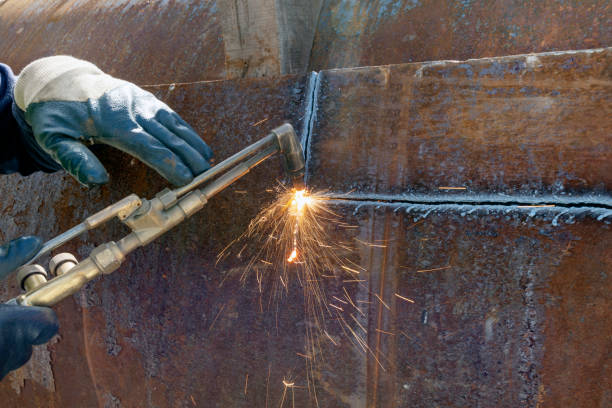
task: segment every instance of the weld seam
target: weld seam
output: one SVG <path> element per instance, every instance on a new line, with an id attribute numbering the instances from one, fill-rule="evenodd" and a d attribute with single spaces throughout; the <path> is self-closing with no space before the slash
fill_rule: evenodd
<path id="1" fill-rule="evenodd" d="M 307 102 L 305 112 L 305 122 L 302 133 L 301 143 L 304 151 L 305 165 L 305 183 L 307 183 L 309 178 L 309 159 L 311 156 L 311 137 L 314 126 L 314 123 L 316 119 L 316 111 L 318 107 L 318 96 L 320 85 L 320 75 L 317 71 L 312 71 L 310 76 L 308 88 Z"/>
<path id="2" fill-rule="evenodd" d="M 583 208 L 585 209 L 592 208 L 612 210 L 612 203 L 605 201 L 575 200 L 577 201 L 567 200 L 563 201 L 532 198 L 513 197 L 508 200 L 479 200 L 476 198 L 466 198 L 458 200 L 444 200 L 433 197 L 429 198 L 423 197 L 419 199 L 386 198 L 365 196 L 360 197 L 336 195 L 324 195 L 331 200 L 339 202 L 352 202 L 356 203 L 416 205 L 441 206 L 457 205 L 484 206 L 517 207 L 528 209 L 543 208 L 550 206 L 549 208 Z"/>

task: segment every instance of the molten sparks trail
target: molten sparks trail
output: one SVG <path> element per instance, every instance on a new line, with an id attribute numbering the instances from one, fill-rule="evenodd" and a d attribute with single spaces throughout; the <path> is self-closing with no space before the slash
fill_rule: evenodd
<path id="1" fill-rule="evenodd" d="M 329 262 L 329 257 L 320 257 L 322 251 L 331 253 L 335 249 L 333 245 L 327 245 L 326 221 L 336 216 L 324 206 L 325 196 L 311 193 L 306 190 L 286 190 L 281 192 L 277 201 L 264 210 L 252 221 L 244 234 L 225 248 L 219 256 L 219 261 L 229 256 L 234 248 L 241 247 L 236 256 L 249 261 L 242 278 L 244 280 L 249 272 L 256 272 L 257 276 L 261 276 L 261 271 L 268 266 L 274 271 L 280 271 L 280 278 L 285 288 L 292 277 L 297 277 L 300 283 L 310 280 L 314 281 L 318 279 L 320 273 L 334 268 L 336 262 Z M 250 256 L 249 250 L 257 252 L 258 256 Z M 315 287 L 311 285 L 316 295 L 320 294 Z M 254 248 L 253 243 L 260 246 Z"/>
<path id="2" fill-rule="evenodd" d="M 306 382 L 310 396 L 318 406 L 315 382 L 315 365 L 320 361 L 325 361 L 327 352 L 334 353 L 329 347 L 340 346 L 339 339 L 345 336 L 356 346 L 372 356 L 378 365 L 382 365 L 367 343 L 366 314 L 357 304 L 366 302 L 364 298 L 358 299 L 355 295 L 368 293 L 367 279 L 359 279 L 366 269 L 348 259 L 355 250 L 354 243 L 331 239 L 332 231 L 344 230 L 355 241 L 356 228 L 342 221 L 339 215 L 329 209 L 326 195 L 305 190 L 281 190 L 277 200 L 258 214 L 250 223 L 247 230 L 220 253 L 217 263 L 233 255 L 241 266 L 241 279 L 243 283 L 256 283 L 260 293 L 260 309 L 263 310 L 261 298 L 265 295 L 264 287 L 271 285 L 273 290 L 269 294 L 268 307 L 275 302 L 278 315 L 278 305 L 282 300 L 281 295 L 297 288 L 301 288 L 308 323 L 304 327 L 306 339 L 303 352 L 297 354 L 305 356 L 306 372 Z M 293 394 L 293 383 L 286 382 L 281 403 L 282 407 L 290 387 Z M 357 241 L 377 250 L 386 246 Z M 326 293 L 327 288 L 334 290 L 336 295 Z M 350 282 L 348 290 L 342 285 Z M 346 320 L 352 317 L 351 324 Z M 359 315 L 352 315 L 355 310 Z"/>
<path id="3" fill-rule="evenodd" d="M 293 249 L 287 260 L 287 261 L 291 263 L 296 261 L 298 254 L 298 239 L 300 220 L 304 214 L 304 210 L 308 205 L 312 203 L 313 199 L 307 194 L 306 190 L 299 190 L 295 191 L 293 200 L 291 202 L 291 214 L 295 219 L 294 227 L 293 244 Z"/>

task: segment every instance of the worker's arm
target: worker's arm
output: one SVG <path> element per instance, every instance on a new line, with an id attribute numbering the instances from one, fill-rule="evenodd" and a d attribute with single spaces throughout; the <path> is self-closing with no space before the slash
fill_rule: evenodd
<path id="1" fill-rule="evenodd" d="M 19 126 L 17 119 L 13 114 L 13 90 L 16 79 L 11 70 L 8 66 L 0 63 L 0 174 L 8 174 L 17 172 L 23 175 L 28 175 L 36 171 L 53 172 L 58 170 L 62 167 L 57 163 L 39 147 L 27 125 Z"/>

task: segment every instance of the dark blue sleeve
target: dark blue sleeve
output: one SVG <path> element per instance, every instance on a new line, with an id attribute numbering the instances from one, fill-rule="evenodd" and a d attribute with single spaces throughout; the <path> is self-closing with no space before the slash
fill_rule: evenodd
<path id="1" fill-rule="evenodd" d="M 36 171 L 53 172 L 61 168 L 52 158 L 43 151 L 35 140 L 30 127 L 23 118 L 23 112 L 13 103 L 13 88 L 16 80 L 10 68 L 6 65 L 0 63 L 0 174 L 8 174 L 17 172 L 23 175 L 28 175 Z"/>

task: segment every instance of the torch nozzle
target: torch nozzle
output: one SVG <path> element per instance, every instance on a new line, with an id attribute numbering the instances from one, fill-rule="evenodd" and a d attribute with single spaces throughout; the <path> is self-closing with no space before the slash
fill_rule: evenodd
<path id="1" fill-rule="evenodd" d="M 291 178 L 296 189 L 304 189 L 304 176 L 305 164 L 304 153 L 301 145 L 293 128 L 290 124 L 285 124 L 271 131 L 277 136 L 280 152 L 283 158 L 283 165 L 288 174 Z"/>

